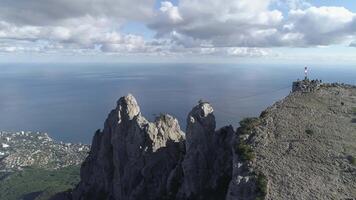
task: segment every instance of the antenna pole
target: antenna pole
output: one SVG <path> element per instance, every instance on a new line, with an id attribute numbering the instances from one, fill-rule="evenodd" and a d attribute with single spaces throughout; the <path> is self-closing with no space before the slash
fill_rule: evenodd
<path id="1" fill-rule="evenodd" d="M 308 70 L 306 66 L 304 72 L 305 76 L 305 80 L 308 80 Z"/>

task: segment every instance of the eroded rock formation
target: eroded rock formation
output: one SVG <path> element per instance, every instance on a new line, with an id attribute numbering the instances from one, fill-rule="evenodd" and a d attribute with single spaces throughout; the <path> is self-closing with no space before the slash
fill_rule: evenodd
<path id="1" fill-rule="evenodd" d="M 223 199 L 226 194 L 228 185 L 230 181 L 232 172 L 232 144 L 234 133 L 233 128 L 230 126 L 224 127 L 217 131 L 215 131 L 215 118 L 213 114 L 213 109 L 211 105 L 207 103 L 200 103 L 190 112 L 187 119 L 186 146 L 186 153 L 182 165 L 184 177 L 183 178 L 183 184 L 180 190 L 179 199 Z"/>
<path id="2" fill-rule="evenodd" d="M 261 113 L 261 117 L 242 120 L 236 133 L 230 125 L 217 130 L 212 106 L 208 103 L 201 102 L 191 110 L 187 118 L 187 130 L 182 132 L 176 119 L 168 115 L 162 115 L 153 122 L 147 121 L 141 114 L 135 98 L 131 95 L 120 98 L 116 108 L 109 115 L 102 131 L 96 131 L 90 153 L 81 169 L 81 182 L 72 192 L 58 195 L 53 199 L 96 200 L 154 200 L 158 199 L 185 200 L 254 200 L 315 199 L 319 200 L 330 199 L 354 199 L 356 195 L 356 144 L 356 87 L 342 84 L 323 84 L 314 90 L 306 91 L 297 90 Z"/>
<path id="3" fill-rule="evenodd" d="M 201 103 L 192 109 L 188 117 L 187 137 L 181 130 L 177 120 L 169 115 L 161 115 L 153 122 L 149 122 L 141 115 L 139 106 L 132 94 L 119 99 L 116 109 L 111 111 L 105 123 L 104 129 L 96 132 L 93 140 L 90 154 L 83 164 L 81 170 L 81 181 L 72 194 L 72 199 L 115 199 L 120 200 L 133 199 L 216 199 L 225 195 L 232 174 L 232 150 L 231 145 L 234 132 L 230 125 L 215 132 L 215 119 L 211 105 L 207 103 Z"/>

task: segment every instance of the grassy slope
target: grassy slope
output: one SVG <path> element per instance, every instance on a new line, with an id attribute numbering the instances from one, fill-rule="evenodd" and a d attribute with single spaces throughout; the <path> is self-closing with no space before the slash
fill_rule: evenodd
<path id="1" fill-rule="evenodd" d="M 7 200 L 28 199 L 43 200 L 47 199 L 56 193 L 67 190 L 74 187 L 79 181 L 79 177 L 80 169 L 78 165 L 73 167 L 69 167 L 57 170 L 47 170 L 35 168 L 29 168 L 24 170 L 24 171 L 12 173 L 4 179 L 0 181 L 0 200 Z"/>

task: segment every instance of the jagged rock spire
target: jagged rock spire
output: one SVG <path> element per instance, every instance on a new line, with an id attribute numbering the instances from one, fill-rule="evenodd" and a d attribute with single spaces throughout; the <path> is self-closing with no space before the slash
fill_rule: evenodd
<path id="1" fill-rule="evenodd" d="M 225 127 L 215 132 L 215 119 L 212 106 L 208 103 L 201 102 L 191 110 L 187 119 L 188 123 L 187 127 L 186 142 L 177 120 L 169 115 L 161 115 L 153 122 L 149 122 L 141 115 L 139 107 L 135 98 L 130 94 L 119 99 L 116 108 L 108 115 L 103 131 L 97 131 L 94 137 L 90 154 L 82 166 L 81 171 L 81 181 L 72 194 L 73 200 L 135 200 L 146 199 L 150 200 L 163 199 L 215 199 L 225 195 L 231 175 L 231 141 L 234 134 L 232 127 Z"/>
<path id="2" fill-rule="evenodd" d="M 93 200 L 100 199 L 158 199 L 171 193 L 167 189 L 169 175 L 180 161 L 183 146 L 184 134 L 180 129 L 178 122 L 175 118 L 169 115 L 163 115 L 159 117 L 153 122 L 147 121 L 140 113 L 140 109 L 135 98 L 131 94 L 120 98 L 117 103 L 117 107 L 109 114 L 102 132 L 98 131 L 94 136 L 92 149 L 90 154 L 81 168 L 81 181 L 77 188 L 73 191 L 73 199 Z"/>
<path id="3" fill-rule="evenodd" d="M 129 95 L 120 98 L 117 103 L 117 108 L 120 122 L 123 117 L 123 119 L 127 118 L 129 120 L 131 120 L 136 116 L 140 114 L 140 107 L 139 107 L 135 98 L 132 94 L 127 94 Z"/>
<path id="4" fill-rule="evenodd" d="M 231 143 L 234 132 L 232 126 L 225 127 L 217 131 L 215 131 L 216 124 L 213 107 L 207 102 L 200 101 L 198 105 L 194 107 L 187 117 L 186 144 L 186 153 L 182 165 L 184 176 L 184 180 L 179 195 L 180 199 L 223 199 L 227 190 L 229 181 L 229 177 L 231 177 L 232 170 L 231 166 L 232 160 Z"/>

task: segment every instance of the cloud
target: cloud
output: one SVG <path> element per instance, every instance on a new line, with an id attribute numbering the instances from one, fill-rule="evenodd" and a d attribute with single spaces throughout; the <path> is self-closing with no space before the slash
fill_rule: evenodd
<path id="1" fill-rule="evenodd" d="M 10 53 L 21 52 L 40 52 L 41 50 L 41 48 L 36 47 L 32 47 L 16 46 L 0 46 L 0 52 Z"/>
<path id="2" fill-rule="evenodd" d="M 311 7 L 312 7 L 312 4 L 306 0 L 277 0 L 274 2 L 277 6 L 282 7 L 287 7 L 289 10 L 304 9 Z"/>
<path id="3" fill-rule="evenodd" d="M 195 46 L 202 43 L 219 47 L 234 46 L 264 46 L 267 41 L 274 32 L 283 19 L 282 13 L 277 10 L 268 10 L 270 0 L 245 0 L 237 1 L 223 0 L 219 1 L 209 0 L 181 0 L 178 7 L 174 7 L 175 13 L 179 14 L 179 20 L 172 20 L 163 17 L 165 13 L 161 11 L 166 9 L 166 2 L 162 3 L 160 12 L 149 25 L 153 30 L 157 31 L 157 37 L 168 36 L 172 36 L 175 41 L 188 47 Z M 189 45 L 186 41 L 190 41 Z M 258 38 L 259 41 L 254 40 Z"/>
<path id="4" fill-rule="evenodd" d="M 174 24 L 179 22 L 183 21 L 183 19 L 180 14 L 178 10 L 178 7 L 174 6 L 173 5 L 172 3 L 168 1 L 163 1 L 165 2 L 161 2 L 161 6 L 159 10 L 161 11 L 161 15 L 169 20 L 167 21 L 170 22 Z"/>
<path id="5" fill-rule="evenodd" d="M 157 32 L 157 38 L 165 37 L 169 38 L 177 44 L 183 45 L 188 48 L 209 46 L 218 47 L 281 47 L 285 46 L 292 47 L 304 47 L 319 46 L 337 44 L 342 44 L 355 37 L 356 25 L 356 14 L 342 7 L 314 7 L 305 1 L 299 0 L 293 0 L 283 1 L 291 8 L 285 16 L 281 11 L 269 8 L 276 2 L 272 0 L 248 0 L 232 1 L 224 0 L 220 1 L 206 0 L 181 0 L 178 6 L 174 7 L 181 19 L 178 23 L 163 17 L 162 13 L 158 14 L 157 16 L 148 26 Z M 161 8 L 166 7 L 162 3 Z"/>
<path id="6" fill-rule="evenodd" d="M 0 5 L 0 52 L 88 52 L 114 54 L 180 55 L 207 55 L 241 57 L 257 57 L 274 55 L 269 48 L 274 47 L 305 47 L 326 46 L 336 44 L 344 44 L 348 46 L 355 46 L 356 36 L 356 14 L 343 7 L 315 7 L 304 0 L 194 0 L 180 0 L 176 5 L 169 1 L 161 1 L 159 8 L 154 8 L 155 0 L 15 0 L 1 0 Z M 133 21 L 144 24 L 156 33 L 155 38 L 148 38 L 141 35 L 130 33 L 123 33 L 122 28 L 125 23 Z M 287 11 L 283 10 L 281 5 L 284 5 Z"/>
<path id="7" fill-rule="evenodd" d="M 5 40 L 11 40 L 13 45 L 9 45 L 10 49 L 21 51 L 27 50 L 24 45 L 23 41 L 27 41 L 26 46 L 31 41 L 33 46 L 41 46 L 43 51 L 47 51 L 49 48 L 55 50 L 53 49 L 63 50 L 67 49 L 76 51 L 80 49 L 87 49 L 95 51 L 100 50 L 104 52 L 133 53 L 138 52 L 142 52 L 148 48 L 145 47 L 146 43 L 141 35 L 140 36 L 129 34 L 122 34 L 118 31 L 112 28 L 114 25 L 112 21 L 105 18 L 95 18 L 88 16 L 80 18 L 76 18 L 58 26 L 17 26 L 6 22 L 0 21 L 0 39 Z M 15 49 L 14 46 L 18 46 Z"/>
<path id="8" fill-rule="evenodd" d="M 291 10 L 289 13 L 289 21 L 284 27 L 290 32 L 298 34 L 301 36 L 298 41 L 297 45 L 313 46 L 314 45 L 325 45 L 336 44 L 344 42 L 348 40 L 353 37 L 356 31 L 356 27 L 352 25 L 356 23 L 356 15 L 348 10 L 342 7 L 311 7 L 305 10 Z"/>
<path id="9" fill-rule="evenodd" d="M 25 25 L 53 25 L 56 23 L 61 23 L 61 21 L 74 18 L 80 18 L 85 16 L 113 18 L 117 20 L 123 19 L 126 20 L 143 20 L 153 14 L 154 0 L 78 0 L 2 0 L 0 2 L 0 19 L 4 20 L 11 23 Z"/>
<path id="10" fill-rule="evenodd" d="M 120 29 L 125 22 L 136 20 L 143 22 L 152 16 L 155 0 L 69 0 L 2 0 L 0 3 L 0 42 L 11 41 L 11 43 L 7 42 L 7 47 L 2 46 L 2 51 L 10 52 L 31 50 L 31 46 L 36 47 L 36 52 L 53 50 L 78 52 L 83 50 L 108 52 L 127 53 L 131 53 L 144 51 L 146 43 L 141 36 L 121 33 Z"/>
<path id="11" fill-rule="evenodd" d="M 193 48 L 192 54 L 205 55 L 209 55 L 227 57 L 225 56 L 232 57 L 262 57 L 271 56 L 275 53 L 267 49 L 257 48 L 252 48 L 236 47 L 218 48 L 212 47 L 210 48 Z"/>
<path id="12" fill-rule="evenodd" d="M 227 51 L 228 55 L 234 56 L 247 57 L 264 57 L 269 55 L 272 53 L 269 50 L 256 48 L 228 48 Z"/>

